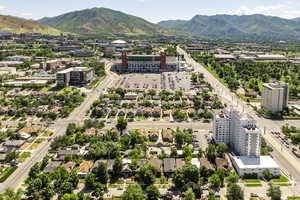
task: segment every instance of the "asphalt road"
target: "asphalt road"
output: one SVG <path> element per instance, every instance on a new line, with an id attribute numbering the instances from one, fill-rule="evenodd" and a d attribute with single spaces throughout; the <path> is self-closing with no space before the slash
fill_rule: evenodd
<path id="1" fill-rule="evenodd" d="M 267 142 L 273 147 L 274 151 L 272 154 L 275 160 L 280 166 L 287 175 L 291 176 L 293 180 L 295 180 L 298 184 L 300 181 L 300 160 L 293 155 L 284 147 L 282 148 L 280 143 L 271 136 L 271 131 L 279 131 L 281 128 L 280 124 L 273 121 L 258 117 L 253 109 L 241 100 L 218 80 L 204 67 L 198 63 L 193 60 L 189 54 L 188 54 L 182 49 L 178 47 L 178 52 L 184 56 L 188 64 L 194 67 L 195 72 L 199 72 L 204 74 L 206 81 L 210 83 L 222 101 L 228 105 L 235 108 L 240 111 L 246 112 L 251 116 L 257 121 L 257 125 L 261 130 L 265 130 L 265 134 L 261 134 Z"/>
<path id="2" fill-rule="evenodd" d="M 65 134 L 66 129 L 70 121 L 80 120 L 84 119 L 86 113 L 89 109 L 93 102 L 98 98 L 100 93 L 106 89 L 113 86 L 114 81 L 118 79 L 118 76 L 110 71 L 111 63 L 107 63 L 106 68 L 107 75 L 103 81 L 94 90 L 87 94 L 87 96 L 82 104 L 72 112 L 68 118 L 64 119 L 57 119 L 54 123 L 50 128 L 52 128 L 54 132 L 52 138 Z M 51 143 L 51 142 L 47 140 L 40 144 L 36 150 L 32 152 L 31 157 L 21 164 L 20 164 L 18 168 L 5 182 L 0 184 L 0 192 L 3 192 L 6 188 L 10 188 L 14 189 L 19 188 L 26 178 L 29 172 L 31 167 L 36 163 L 42 160 L 47 153 Z"/>

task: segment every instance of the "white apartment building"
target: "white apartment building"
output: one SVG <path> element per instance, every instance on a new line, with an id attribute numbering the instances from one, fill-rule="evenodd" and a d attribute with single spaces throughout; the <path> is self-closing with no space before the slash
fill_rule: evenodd
<path id="1" fill-rule="evenodd" d="M 288 106 L 288 98 L 289 94 L 288 83 L 280 82 L 276 82 L 278 83 L 267 83 L 263 84 L 262 102 L 261 107 L 268 110 L 271 110 L 273 113 L 282 111 L 282 110 Z"/>
<path id="2" fill-rule="evenodd" d="M 217 143 L 223 142 L 227 144 L 230 144 L 230 125 L 231 119 L 229 114 L 225 112 L 221 112 L 221 113 L 215 115 L 214 117 L 213 128 L 214 138 Z"/>
<path id="3" fill-rule="evenodd" d="M 218 113 L 220 114 L 215 114 L 214 118 L 213 129 L 213 134 L 214 138 L 217 143 L 223 142 L 230 145 L 238 155 L 243 156 L 260 156 L 260 146 L 261 142 L 260 131 L 256 126 L 256 121 L 249 116 L 238 112 L 234 110 L 228 110 L 230 111 Z"/>
<path id="4" fill-rule="evenodd" d="M 260 131 L 256 126 L 256 122 L 253 118 L 246 114 L 240 113 L 239 112 L 235 110 L 231 110 L 230 113 L 231 117 L 230 130 L 231 134 L 230 145 L 232 146 L 236 153 L 242 156 L 259 156 L 260 154 L 260 148 L 261 140 Z"/>
<path id="5" fill-rule="evenodd" d="M 213 137 L 217 143 L 223 142 L 230 145 L 238 156 L 232 156 L 232 162 L 238 174 L 242 177 L 248 174 L 257 174 L 258 177 L 262 176 L 264 171 L 268 170 L 275 176 L 280 176 L 280 169 L 278 165 L 270 156 L 260 156 L 261 138 L 261 131 L 257 128 L 255 120 L 250 116 L 246 114 L 240 113 L 236 110 L 230 109 L 230 110 L 216 114 L 214 115 L 213 132 Z"/>

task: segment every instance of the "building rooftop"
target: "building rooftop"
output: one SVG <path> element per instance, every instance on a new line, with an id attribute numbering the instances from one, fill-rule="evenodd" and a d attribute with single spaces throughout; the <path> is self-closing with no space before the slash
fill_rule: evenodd
<path id="1" fill-rule="evenodd" d="M 242 156 L 233 156 L 233 159 L 239 167 L 239 168 L 243 169 L 250 168 L 279 168 L 279 165 L 269 156 L 252 157 Z"/>
<path id="2" fill-rule="evenodd" d="M 271 89 L 279 88 L 283 88 L 288 86 L 288 83 L 282 82 L 275 82 L 271 83 L 264 83 L 263 86 L 268 88 Z"/>
<path id="3" fill-rule="evenodd" d="M 73 71 L 87 71 L 91 69 L 92 68 L 82 67 L 71 67 L 73 68 L 69 68 L 58 72 L 56 73 L 61 74 L 67 73 Z"/>
<path id="4" fill-rule="evenodd" d="M 126 44 L 127 42 L 123 40 L 116 40 L 111 42 L 113 44 Z"/>
<path id="5" fill-rule="evenodd" d="M 228 54 L 215 54 L 214 56 L 218 59 L 236 59 L 236 57 L 232 55 Z"/>
<path id="6" fill-rule="evenodd" d="M 282 55 L 276 54 L 266 54 L 262 55 L 257 55 L 257 58 L 268 59 L 286 59 L 286 57 Z"/>

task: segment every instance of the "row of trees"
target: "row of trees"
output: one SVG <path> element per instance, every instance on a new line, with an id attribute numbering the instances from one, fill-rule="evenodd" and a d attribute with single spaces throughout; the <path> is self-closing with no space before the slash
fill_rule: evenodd
<path id="1" fill-rule="evenodd" d="M 217 61 L 213 55 L 207 54 L 196 54 L 192 56 L 196 60 L 212 68 L 216 72 L 218 76 L 226 82 L 228 86 L 231 90 L 237 90 L 239 86 L 243 86 L 247 90 L 253 90 L 258 92 L 262 92 L 261 84 L 265 82 L 269 82 L 271 79 L 282 80 L 290 84 L 290 97 L 293 98 L 299 99 L 300 89 L 300 75 L 299 73 L 300 69 L 300 65 L 289 62 L 256 62 L 241 60 L 226 62 L 221 62 Z"/>

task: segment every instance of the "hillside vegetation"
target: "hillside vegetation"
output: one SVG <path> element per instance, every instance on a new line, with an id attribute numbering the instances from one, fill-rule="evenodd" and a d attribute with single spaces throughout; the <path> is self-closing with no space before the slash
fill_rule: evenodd
<path id="1" fill-rule="evenodd" d="M 171 32 L 155 24 L 149 22 L 141 18 L 130 15 L 117 11 L 105 8 L 94 8 L 92 9 L 87 9 L 79 11 L 75 11 L 55 17 L 51 18 L 44 18 L 38 21 L 42 23 L 47 24 L 63 31 L 75 33 L 84 35 L 87 34 L 93 35 L 98 34 L 115 34 L 138 35 L 163 35 L 168 34 Z"/>
<path id="2" fill-rule="evenodd" d="M 38 22 L 30 20 L 27 20 L 15 17 L 9 16 L 0 15 L 0 31 L 7 31 L 15 33 L 39 33 L 53 35 L 58 35 L 62 32 L 48 25 L 42 24 Z"/>

